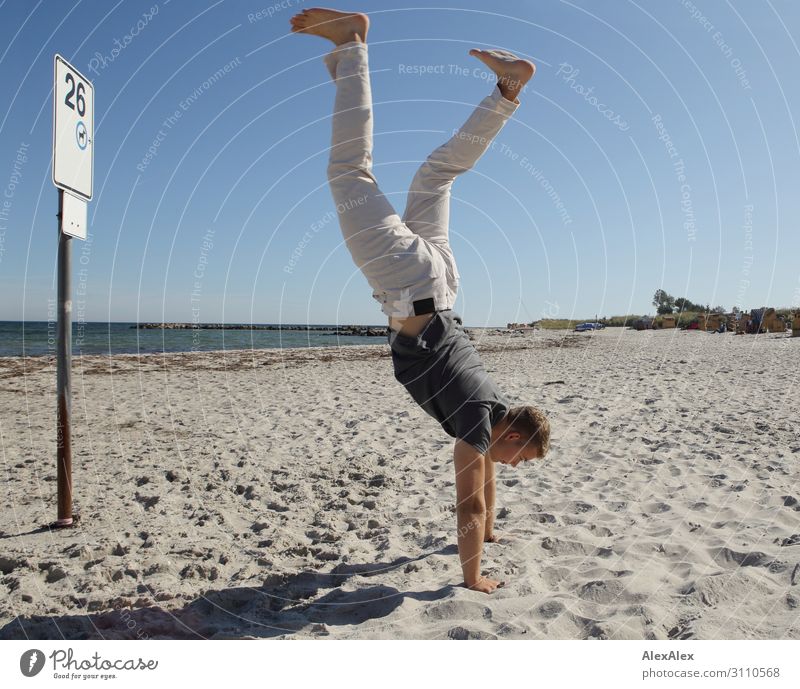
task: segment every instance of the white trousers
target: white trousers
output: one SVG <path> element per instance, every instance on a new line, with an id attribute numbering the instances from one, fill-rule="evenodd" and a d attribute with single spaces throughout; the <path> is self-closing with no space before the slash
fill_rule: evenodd
<path id="1" fill-rule="evenodd" d="M 450 190 L 456 177 L 471 168 L 489 146 L 492 140 L 520 104 L 503 98 L 497 87 L 481 102 L 456 134 L 431 154 L 418 170 L 409 189 L 407 204 L 402 220 L 382 193 L 372 172 L 372 103 L 366 43 L 352 42 L 339 46 L 325 56 L 325 63 L 336 85 L 328 176 L 344 239 L 355 263 L 365 276 L 373 290 L 373 295 L 387 316 L 400 318 L 454 308 L 460 278 L 449 242 L 449 208 Z"/>

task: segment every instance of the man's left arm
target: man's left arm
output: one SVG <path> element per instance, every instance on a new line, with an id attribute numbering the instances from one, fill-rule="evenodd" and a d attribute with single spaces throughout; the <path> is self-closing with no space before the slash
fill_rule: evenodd
<path id="1" fill-rule="evenodd" d="M 485 514 L 484 542 L 494 542 L 494 537 L 495 497 L 495 472 L 494 463 L 489 458 L 487 453 L 484 457 L 484 498 L 486 511 Z"/>

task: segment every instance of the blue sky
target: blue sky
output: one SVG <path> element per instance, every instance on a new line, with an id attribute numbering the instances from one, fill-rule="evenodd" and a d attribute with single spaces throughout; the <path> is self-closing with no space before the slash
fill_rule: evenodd
<path id="1" fill-rule="evenodd" d="M 800 109 L 800 4 L 786 0 L 743 1 L 671 0 L 494 2 L 461 1 L 439 9 L 396 2 L 366 2 L 342 6 L 371 13 L 370 56 L 375 106 L 375 174 L 401 213 L 407 187 L 418 164 L 458 127 L 493 86 L 468 51 L 471 47 L 503 47 L 537 62 L 537 73 L 515 115 L 473 171 L 458 180 L 453 191 L 451 239 L 463 282 L 456 308 L 473 327 L 534 319 L 652 312 L 651 299 L 656 288 L 714 306 L 800 306 L 800 174 L 800 124 L 792 118 Z M 306 2 L 234 1 L 71 2 L 7 0 L 0 4 L 0 59 L 7 106 L 0 117 L 0 194 L 11 202 L 0 224 L 0 319 L 46 319 L 55 295 L 57 194 L 51 180 L 53 54 L 60 53 L 93 81 L 96 95 L 94 197 L 89 206 L 90 242 L 73 241 L 75 299 L 85 320 L 142 321 L 385 323 L 377 303 L 342 242 L 325 176 L 333 88 L 321 59 L 330 44 L 318 38 L 289 34 L 289 18 Z"/>

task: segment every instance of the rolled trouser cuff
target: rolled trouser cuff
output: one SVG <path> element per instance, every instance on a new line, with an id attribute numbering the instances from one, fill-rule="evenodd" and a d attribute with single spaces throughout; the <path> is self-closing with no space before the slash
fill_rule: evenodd
<path id="1" fill-rule="evenodd" d="M 489 97 L 493 102 L 496 111 L 508 117 L 511 117 L 519 107 L 520 103 L 518 100 L 514 101 L 510 101 L 503 96 L 497 84 Z"/>
<path id="2" fill-rule="evenodd" d="M 439 277 L 433 277 L 428 280 L 412 287 L 379 289 L 373 290 L 373 296 L 381 305 L 381 309 L 388 318 L 403 318 L 446 310 L 453 309 L 453 296 L 445 278 Z"/>
<path id="3" fill-rule="evenodd" d="M 351 60 L 355 59 L 358 60 L 362 58 L 358 51 L 363 51 L 365 55 L 368 52 L 366 43 L 356 41 L 352 41 L 338 46 L 324 56 L 323 60 L 333 80 L 336 80 L 337 67 L 340 61 Z"/>

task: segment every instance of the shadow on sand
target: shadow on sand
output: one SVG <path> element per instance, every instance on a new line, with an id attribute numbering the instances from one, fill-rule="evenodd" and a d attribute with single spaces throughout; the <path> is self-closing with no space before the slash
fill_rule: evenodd
<path id="1" fill-rule="evenodd" d="M 264 585 L 256 587 L 239 587 L 207 591 L 181 608 L 166 610 L 158 606 L 120 609 L 94 614 L 42 615 L 17 618 L 0 629 L 0 639 L 139 639 L 158 638 L 183 639 L 255 637 L 266 638 L 285 636 L 304 630 L 315 636 L 326 634 L 326 627 L 357 624 L 387 616 L 407 598 L 427 602 L 445 599 L 454 587 L 446 586 L 430 591 L 401 592 L 392 587 L 380 584 L 343 592 L 340 586 L 352 576 L 367 577 L 380 576 L 388 571 L 436 554 L 449 555 L 458 552 L 454 544 L 437 551 L 426 553 L 416 558 L 403 557 L 389 563 L 339 564 L 329 573 L 310 571 L 268 579 Z M 387 628 L 387 637 L 396 635 Z"/>

